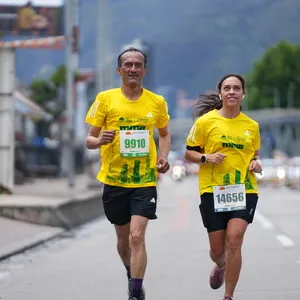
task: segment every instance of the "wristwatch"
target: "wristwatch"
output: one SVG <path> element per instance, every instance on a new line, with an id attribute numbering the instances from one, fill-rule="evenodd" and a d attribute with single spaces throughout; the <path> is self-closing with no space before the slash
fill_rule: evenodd
<path id="1" fill-rule="evenodd" d="M 207 163 L 207 155 L 205 154 L 204 153 L 201 157 L 201 163 Z"/>

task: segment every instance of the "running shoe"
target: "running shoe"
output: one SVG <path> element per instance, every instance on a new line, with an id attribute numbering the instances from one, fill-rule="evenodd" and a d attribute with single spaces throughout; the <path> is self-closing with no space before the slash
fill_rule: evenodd
<path id="1" fill-rule="evenodd" d="M 223 285 L 225 277 L 225 266 L 221 268 L 218 268 L 216 264 L 212 271 L 209 279 L 210 285 L 212 289 L 217 289 L 221 287 Z"/>

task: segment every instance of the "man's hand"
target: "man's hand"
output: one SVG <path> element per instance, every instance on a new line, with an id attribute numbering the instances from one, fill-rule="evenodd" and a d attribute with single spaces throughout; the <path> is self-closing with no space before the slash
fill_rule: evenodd
<path id="1" fill-rule="evenodd" d="M 106 130 L 102 132 L 102 134 L 100 138 L 100 143 L 101 147 L 102 145 L 106 145 L 110 143 L 114 140 L 115 136 L 116 135 L 115 130 Z"/>
<path id="2" fill-rule="evenodd" d="M 170 166 L 167 159 L 162 157 L 160 157 L 159 159 L 158 157 L 157 167 L 157 171 L 160 173 L 165 173 L 169 170 Z"/>
<path id="3" fill-rule="evenodd" d="M 207 163 L 218 165 L 221 164 L 226 157 L 226 155 L 221 153 L 216 153 L 212 154 L 207 154 Z"/>
<path id="4" fill-rule="evenodd" d="M 106 130 L 108 131 L 103 131 L 102 135 L 98 137 L 91 135 L 86 138 L 86 147 L 89 149 L 96 149 L 113 141 L 115 137 L 115 131 L 113 130 Z"/>

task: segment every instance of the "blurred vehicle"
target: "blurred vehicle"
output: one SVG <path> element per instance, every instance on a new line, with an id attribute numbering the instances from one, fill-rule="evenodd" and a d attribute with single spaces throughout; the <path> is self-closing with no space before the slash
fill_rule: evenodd
<path id="1" fill-rule="evenodd" d="M 177 181 L 178 180 L 182 180 L 185 176 L 186 178 L 186 168 L 183 160 L 175 160 L 174 164 L 171 167 L 172 174 L 172 178 Z"/>
<path id="2" fill-rule="evenodd" d="M 296 156 L 296 157 L 289 158 L 287 162 L 286 173 L 286 185 L 294 189 L 300 189 L 300 156 Z"/>
<path id="3" fill-rule="evenodd" d="M 176 165 L 174 167 L 173 165 L 172 172 L 172 179 L 176 181 L 182 180 L 186 175 L 184 166 L 180 166 Z"/>
<path id="4" fill-rule="evenodd" d="M 199 165 L 195 163 L 191 163 L 189 161 L 186 165 L 186 171 L 187 175 L 198 175 L 199 171 Z"/>
<path id="5" fill-rule="evenodd" d="M 269 158 L 267 159 L 263 159 L 261 160 L 262 166 L 262 172 L 261 174 L 255 173 L 255 175 L 260 185 L 269 184 L 270 184 L 275 187 L 279 187 L 280 186 L 285 185 L 286 179 L 286 161 L 283 159 L 279 159 Z"/>

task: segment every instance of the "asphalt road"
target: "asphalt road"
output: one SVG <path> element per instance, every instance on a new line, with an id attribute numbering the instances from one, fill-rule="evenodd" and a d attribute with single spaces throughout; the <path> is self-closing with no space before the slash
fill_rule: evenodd
<path id="1" fill-rule="evenodd" d="M 116 240 L 113 227 L 103 218 L 83 227 L 62 239 L 50 242 L 34 250 L 12 258 L 0 264 L 0 299 L 9 300 L 21 299 L 26 300 L 115 300 L 126 299 L 126 273 L 115 250 Z M 150 223 L 147 231 L 148 265 L 145 281 L 147 300 L 165 299 L 172 300 L 197 300 L 201 299 L 212 300 L 222 299 L 224 288 L 214 291 L 209 288 L 208 279 L 213 263 L 209 260 L 207 235 L 202 223 L 198 209 L 198 192 L 196 178 L 192 177 L 180 182 L 174 182 L 168 177 L 164 177 L 159 188 L 159 198 L 158 219 Z M 254 224 L 250 226 L 246 235 L 243 250 L 243 267 L 235 298 L 246 300 L 291 300 L 300 299 L 300 193 L 284 189 L 274 189 L 265 187 L 260 189 L 260 198 Z"/>

